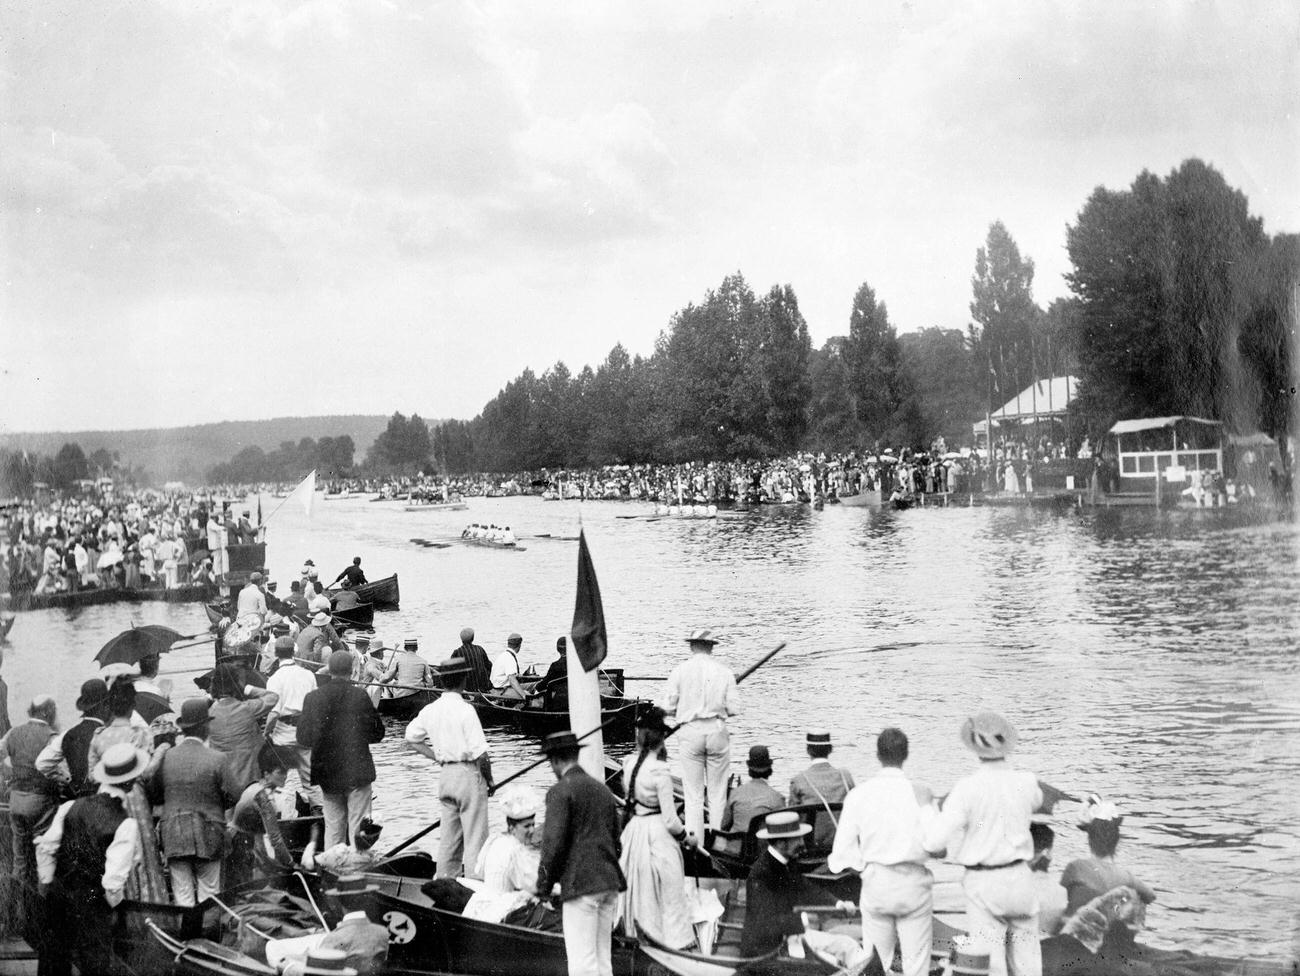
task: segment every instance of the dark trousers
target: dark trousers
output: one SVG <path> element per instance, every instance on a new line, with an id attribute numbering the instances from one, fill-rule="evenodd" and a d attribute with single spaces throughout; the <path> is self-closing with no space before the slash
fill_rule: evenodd
<path id="1" fill-rule="evenodd" d="M 71 976 L 71 967 L 74 963 L 82 976 L 98 975 L 111 976 L 128 971 L 113 950 L 114 911 L 104 899 L 101 890 L 85 891 L 65 888 L 56 880 L 43 902 L 44 920 L 38 953 L 38 976 Z"/>
<path id="2" fill-rule="evenodd" d="M 47 829 L 57 808 L 56 798 L 13 789 L 10 801 L 10 814 L 12 865 L 12 873 L 10 881 L 11 913 L 18 932 L 31 944 L 37 936 L 34 920 L 36 900 L 37 874 L 34 845 L 34 839 Z"/>

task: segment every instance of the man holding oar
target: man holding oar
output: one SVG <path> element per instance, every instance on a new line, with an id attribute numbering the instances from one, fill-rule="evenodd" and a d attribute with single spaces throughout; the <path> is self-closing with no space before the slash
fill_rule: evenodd
<path id="1" fill-rule="evenodd" d="M 462 658 L 454 657 L 439 664 L 438 673 L 444 688 L 442 695 L 425 707 L 407 726 L 405 740 L 411 747 L 440 766 L 439 798 L 442 810 L 438 878 L 458 878 L 466 864 L 475 865 L 487 836 L 487 800 L 493 781 L 486 739 L 476 711 L 461 695 L 471 666 Z"/>

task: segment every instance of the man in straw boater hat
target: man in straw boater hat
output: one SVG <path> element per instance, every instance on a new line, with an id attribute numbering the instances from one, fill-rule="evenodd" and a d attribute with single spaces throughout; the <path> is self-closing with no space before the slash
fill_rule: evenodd
<path id="1" fill-rule="evenodd" d="M 387 690 L 392 698 L 401 698 L 418 693 L 421 687 L 428 686 L 431 668 L 427 661 L 418 653 L 419 643 L 416 637 L 407 637 L 400 648 L 395 645 L 392 658 L 381 679 L 384 683 L 398 686 Z"/>
<path id="2" fill-rule="evenodd" d="M 559 884 L 564 937 L 569 976 L 612 976 L 611 943 L 619 893 L 627 887 L 619 865 L 620 820 L 617 802 L 608 788 L 583 770 L 578 762 L 581 744 L 574 733 L 568 731 L 549 734 L 543 742 L 542 753 L 548 757 L 557 782 L 547 791 L 541 860 L 538 871 L 537 894 L 542 901 L 551 898 L 554 885 Z"/>
<path id="3" fill-rule="evenodd" d="M 462 696 L 470 666 L 463 658 L 452 657 L 439 664 L 438 673 L 444 688 L 443 694 L 422 709 L 406 728 L 405 741 L 415 750 L 441 767 L 438 792 L 441 807 L 440 846 L 437 868 L 439 878 L 457 878 L 467 863 L 473 869 L 487 836 L 487 804 L 493 782 L 486 738 L 476 711 Z"/>
<path id="4" fill-rule="evenodd" d="M 832 766 L 828 758 L 832 752 L 831 733 L 823 729 L 811 729 L 806 732 L 806 749 L 811 761 L 808 767 L 792 778 L 788 804 L 794 806 L 816 803 L 825 808 L 825 816 L 817 816 L 814 821 L 813 844 L 823 850 L 830 846 L 836 831 L 837 819 L 830 809 L 830 803 L 841 803 L 855 784 L 851 772 Z"/>
<path id="5" fill-rule="evenodd" d="M 329 682 L 306 695 L 296 732 L 297 744 L 311 750 L 311 781 L 321 789 L 324 812 L 324 847 L 349 842 L 357 833 L 363 819 L 369 816 L 372 787 L 376 774 L 369 747 L 383 738 L 385 726 L 364 690 L 351 683 L 353 660 L 351 653 L 339 649 L 329 657 Z"/>
<path id="6" fill-rule="evenodd" d="M 766 844 L 752 866 L 746 881 L 746 908 L 740 948 L 741 956 L 760 956 L 778 951 L 792 936 L 801 938 L 820 953 L 833 957 L 840 966 L 856 966 L 869 957 L 853 938 L 806 929 L 803 919 L 793 910 L 799 905 L 828 905 L 850 912 L 854 906 L 848 902 L 838 902 L 823 889 L 807 879 L 789 864 L 803 849 L 805 837 L 813 831 L 794 810 L 769 813 L 755 837 Z"/>
<path id="7" fill-rule="evenodd" d="M 694 631 L 687 639 L 692 656 L 670 672 L 660 707 L 675 718 L 680 754 L 687 830 L 702 844 L 704 840 L 704 811 L 706 794 L 711 828 L 721 829 L 731 754 L 727 718 L 739 712 L 740 704 L 734 673 L 713 658 L 713 648 L 719 642 L 711 630 Z"/>
<path id="8" fill-rule="evenodd" d="M 933 877 L 926 865 L 928 854 L 923 844 L 923 821 L 933 817 L 932 796 L 927 787 L 912 784 L 901 769 L 908 756 L 908 737 L 898 728 L 886 728 L 877 736 L 876 749 L 882 771 L 847 793 L 827 866 L 834 873 L 850 868 L 861 875 L 862 945 L 874 947 L 884 966 L 892 963 L 896 945 L 900 946 L 903 976 L 925 976 L 930 971 L 932 938 Z"/>
<path id="9" fill-rule="evenodd" d="M 1044 793 L 1033 773 L 1013 768 L 1007 760 L 1017 744 L 1018 733 L 1004 717 L 984 711 L 966 719 L 960 729 L 961 742 L 981 760 L 978 770 L 958 781 L 943 802 L 941 812 L 923 827 L 925 847 L 933 853 L 948 848 L 949 857 L 966 867 L 962 885 L 966 895 L 969 934 L 979 950 L 989 952 L 989 976 L 1041 976 L 1042 966 L 1038 927 L 1038 903 L 1029 866 L 1034 850 L 1030 826 L 1033 814 L 1043 803 Z"/>
<path id="10" fill-rule="evenodd" d="M 40 971 L 55 976 L 68 976 L 74 961 L 82 974 L 107 974 L 124 970 L 113 951 L 114 911 L 123 898 L 133 864 L 138 859 L 141 842 L 138 823 L 126 810 L 128 791 L 150 763 L 148 754 L 126 742 L 108 746 L 91 773 L 99 785 L 97 793 L 60 805 L 48 830 L 35 842 L 40 887 L 45 899 L 44 933 L 40 948 Z"/>

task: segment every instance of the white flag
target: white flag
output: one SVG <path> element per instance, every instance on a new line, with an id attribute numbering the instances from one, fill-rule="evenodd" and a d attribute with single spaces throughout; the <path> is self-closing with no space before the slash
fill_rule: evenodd
<path id="1" fill-rule="evenodd" d="M 310 519 L 316 484 L 316 471 L 312 470 L 286 498 L 284 504 L 292 500 L 301 503 L 305 513 Z"/>

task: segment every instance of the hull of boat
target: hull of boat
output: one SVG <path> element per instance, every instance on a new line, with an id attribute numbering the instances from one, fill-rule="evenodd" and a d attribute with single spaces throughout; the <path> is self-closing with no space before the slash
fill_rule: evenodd
<path id="1" fill-rule="evenodd" d="M 572 725 L 569 711 L 550 711 L 541 709 L 510 707 L 496 704 L 477 695 L 472 703 L 484 725 L 507 726 L 516 728 L 523 734 L 536 737 L 542 737 L 560 731 L 568 731 Z M 635 720 L 640 702 L 636 700 L 629 700 L 615 708 L 603 708 L 601 714 L 602 724 L 610 722 L 603 732 L 604 741 L 627 741 L 635 736 Z"/>
<path id="2" fill-rule="evenodd" d="M 526 547 L 520 546 L 514 543 L 504 543 L 483 539 L 479 539 L 466 537 L 462 537 L 461 541 L 468 545 L 510 551 L 526 551 Z"/>
<path id="3" fill-rule="evenodd" d="M 354 628 L 369 628 L 373 626 L 375 610 L 374 603 L 361 603 L 355 606 L 345 609 L 335 609 L 331 612 L 335 625 L 342 624 Z"/>
<path id="4" fill-rule="evenodd" d="M 450 511 L 462 511 L 468 509 L 468 504 L 463 502 L 449 503 L 411 504 L 406 505 L 404 511 L 409 512 Z"/>
<path id="5" fill-rule="evenodd" d="M 89 589 L 67 592 L 36 594 L 30 591 L 19 591 L 12 593 L 10 610 L 19 611 L 47 609 L 77 609 L 83 607 L 122 602 L 156 602 L 183 603 L 210 600 L 217 595 L 217 587 L 204 585 L 187 585 L 171 589 Z"/>
<path id="6" fill-rule="evenodd" d="M 879 507 L 882 502 L 881 493 L 876 490 L 867 490 L 854 495 L 844 496 L 839 496 L 838 500 L 841 505 L 852 507 L 861 507 L 868 506 Z"/>
<path id="7" fill-rule="evenodd" d="M 400 610 L 400 592 L 397 573 L 385 578 L 363 584 L 355 589 L 358 599 L 363 602 L 372 604 L 376 610 Z"/>
<path id="8" fill-rule="evenodd" d="M 380 715 L 402 720 L 408 720 L 414 717 L 420 710 L 438 697 L 439 692 L 433 688 L 396 697 L 381 697 L 378 706 L 378 711 Z"/>

